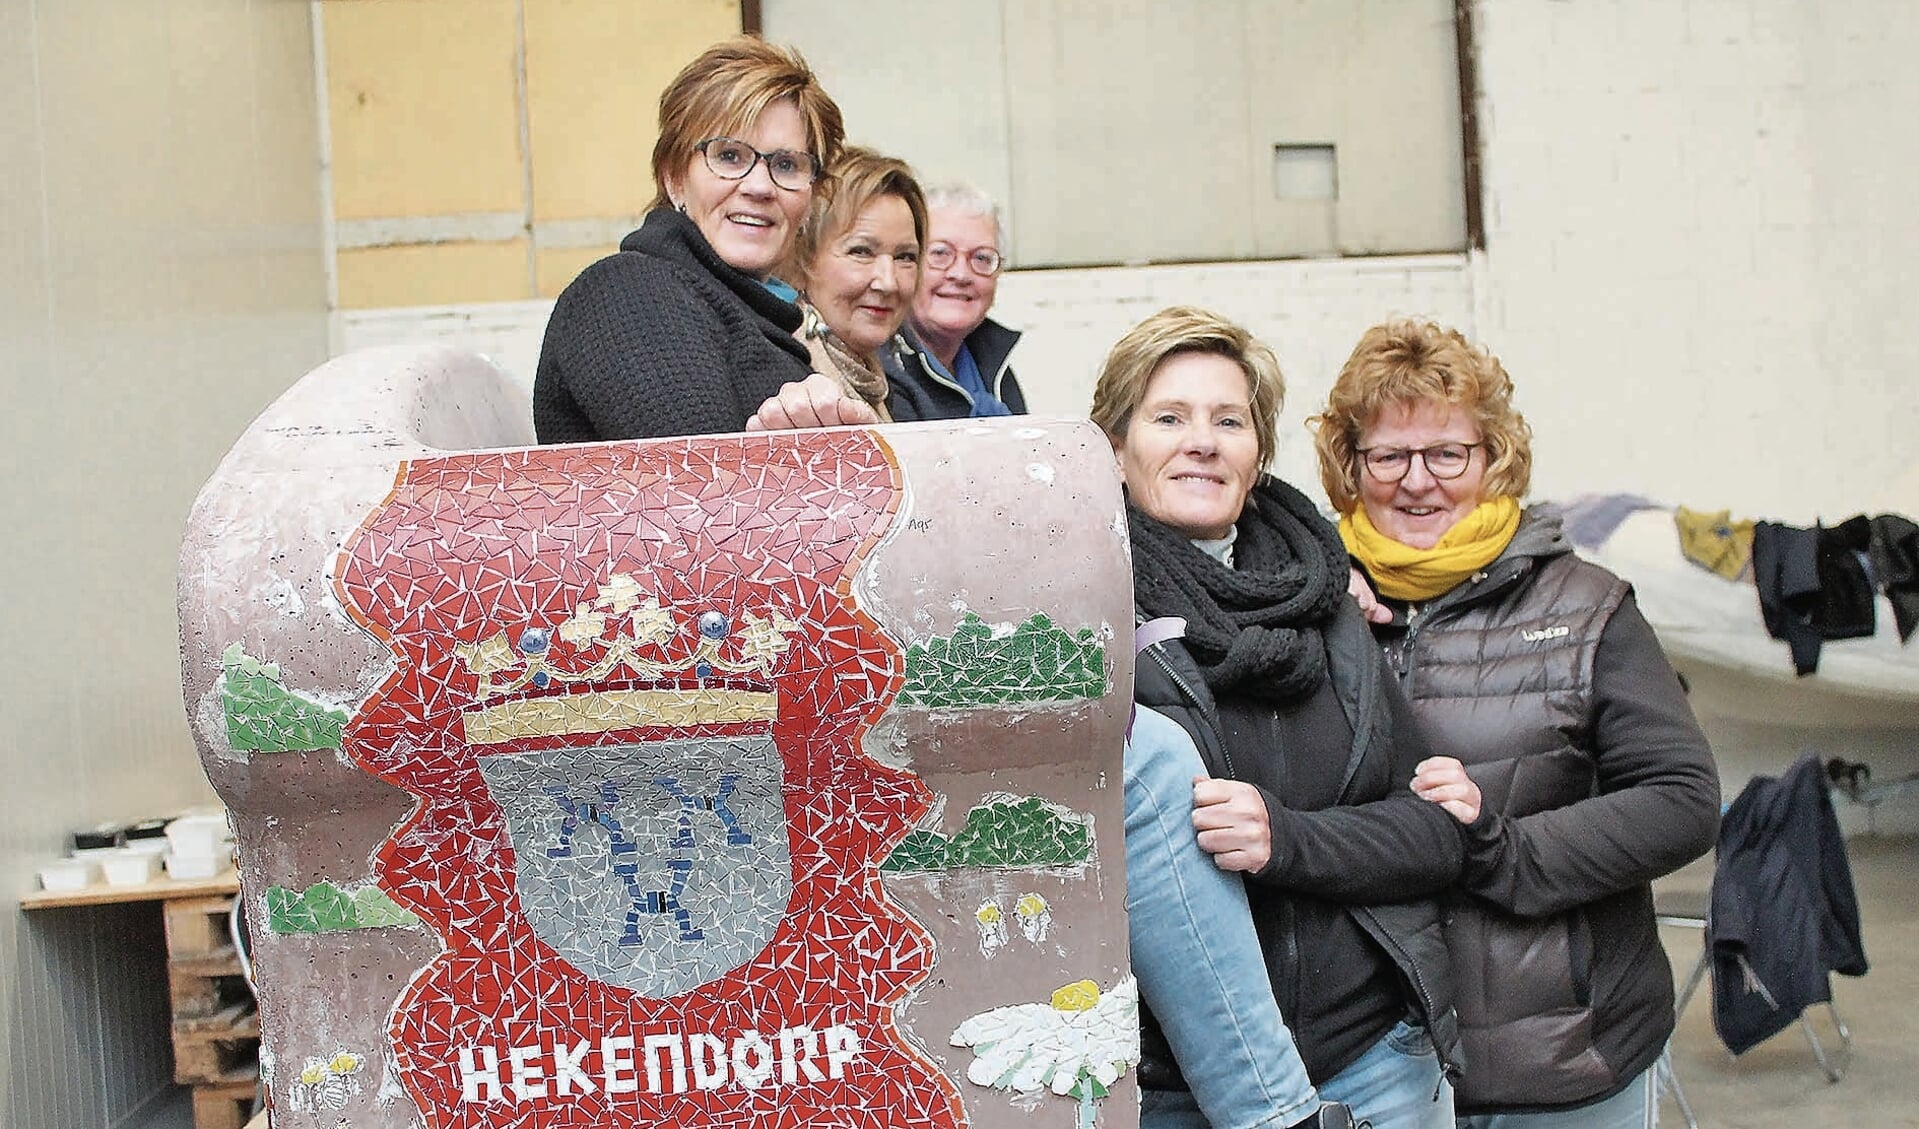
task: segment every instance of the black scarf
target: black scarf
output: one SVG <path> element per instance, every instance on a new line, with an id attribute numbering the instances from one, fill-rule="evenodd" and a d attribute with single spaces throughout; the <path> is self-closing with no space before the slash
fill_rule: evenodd
<path id="1" fill-rule="evenodd" d="M 1143 618 L 1177 616 L 1186 619 L 1185 643 L 1214 693 L 1240 693 L 1274 703 L 1297 701 L 1315 691 L 1327 674 L 1322 631 L 1347 597 L 1349 562 L 1335 529 L 1298 490 L 1269 475 L 1261 476 L 1237 522 L 1232 569 L 1127 501 L 1137 609 Z"/>

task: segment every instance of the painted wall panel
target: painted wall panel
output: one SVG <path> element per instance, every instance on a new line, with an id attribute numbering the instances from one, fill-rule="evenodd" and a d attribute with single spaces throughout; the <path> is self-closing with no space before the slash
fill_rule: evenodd
<path id="1" fill-rule="evenodd" d="M 1239 4 L 1164 5 L 1145 0 L 1096 5 L 1060 0 L 1008 8 L 1006 34 L 1012 177 L 1011 206 L 1022 216 L 1014 258 L 1027 266 L 1143 261 L 1216 260 L 1249 257 L 1255 249 L 1245 217 L 1250 205 L 1255 162 L 1250 151 L 1245 57 L 1219 45 L 1242 43 L 1246 28 Z"/>
<path id="2" fill-rule="evenodd" d="M 1456 72 L 1450 5 L 1443 0 L 1295 0 L 1283 4 L 1225 0 L 1165 6 L 1140 0 L 925 6 L 896 0 L 871 6 L 849 22 L 819 0 L 766 0 L 766 31 L 805 49 L 848 115 L 849 134 L 915 162 L 925 180 L 969 179 L 996 195 L 1010 216 L 1012 260 L 1022 267 L 1461 250 L 1465 243 Z M 1335 200 L 1280 200 L 1274 194 L 1273 145 L 1298 142 L 1333 144 L 1338 152 L 1339 192 Z M 932 65 L 902 44 L 930 44 Z"/>
<path id="3" fill-rule="evenodd" d="M 586 266 L 618 250 L 617 245 L 602 245 L 597 247 L 540 249 L 537 254 L 538 295 L 542 298 L 555 298 Z"/>
<path id="4" fill-rule="evenodd" d="M 528 289 L 527 241 L 519 239 L 500 243 L 461 242 L 344 249 L 337 254 L 339 305 L 344 309 L 471 302 L 508 301 L 523 297 Z"/>
<path id="5" fill-rule="evenodd" d="M 323 4 L 335 215 L 345 219 L 524 210 L 525 192 L 518 105 L 519 26 L 516 0 L 336 0 Z"/>
<path id="6" fill-rule="evenodd" d="M 1309 0 L 1281 5 L 1247 3 L 1245 44 L 1252 151 L 1264 158 L 1274 144 L 1326 142 L 1336 146 L 1338 179 L 1331 244 L 1316 248 L 1311 241 L 1324 230 L 1324 209 L 1311 203 L 1276 200 L 1266 159 L 1255 162 L 1252 218 L 1260 256 L 1319 251 L 1359 254 L 1460 250 L 1465 246 L 1456 52 L 1450 0 Z"/>
<path id="7" fill-rule="evenodd" d="M 762 22 L 768 39 L 798 46 L 846 115 L 849 139 L 907 159 L 927 184 L 959 180 L 980 186 L 1005 205 L 1011 196 L 1012 179 L 1002 5 L 995 3 L 925 4 L 902 0 L 883 0 L 861 7 L 858 20 L 845 18 L 846 7 L 834 0 L 762 0 Z M 1009 214 L 1009 226 L 1018 231 L 1018 215 Z"/>
<path id="8" fill-rule="evenodd" d="M 733 0 L 524 0 L 527 116 L 535 220 L 588 218 L 639 213 L 652 198 L 651 152 L 656 139 L 657 104 L 661 91 L 677 72 L 709 44 L 740 31 L 740 5 Z"/>

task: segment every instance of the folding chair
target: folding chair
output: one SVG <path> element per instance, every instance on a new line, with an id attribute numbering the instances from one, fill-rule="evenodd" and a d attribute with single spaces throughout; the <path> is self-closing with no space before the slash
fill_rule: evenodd
<path id="1" fill-rule="evenodd" d="M 1675 1014 L 1681 1016 L 1709 972 L 1711 955 L 1704 942 L 1710 919 L 1705 908 L 1690 908 L 1674 900 L 1656 899 L 1656 921 L 1661 926 L 1698 929 L 1701 934 L 1701 951 L 1682 984 L 1676 999 Z M 1824 1004 L 1840 1042 L 1839 1053 L 1836 1057 L 1829 1053 L 1806 1012 L 1800 1012 L 1798 1023 L 1821 1070 L 1829 1082 L 1836 1083 L 1843 1078 L 1850 1064 L 1853 1044 L 1849 1028 L 1833 1002 L 1828 1000 Z M 1668 1052 L 1661 1062 L 1662 1080 L 1671 1087 L 1690 1128 L 1693 1124 L 1691 1111 L 1674 1075 Z"/>
<path id="2" fill-rule="evenodd" d="M 1809 753 L 1780 778 L 1756 777 L 1730 806 L 1722 826 L 1712 894 L 1704 901 L 1655 894 L 1655 916 L 1659 925 L 1700 930 L 1702 948 L 1676 996 L 1675 1015 L 1682 1015 L 1708 972 L 1714 972 L 1715 1027 L 1732 1048 L 1735 1039 L 1725 1022 L 1729 991 L 1755 997 L 1776 1013 L 1785 1007 L 1751 965 L 1737 944 L 1726 946 L 1726 960 L 1715 963 L 1712 905 L 1724 905 L 1745 930 L 1772 924 L 1758 919 L 1789 905 L 1805 910 L 1808 885 L 1823 880 L 1830 886 L 1812 891 L 1822 896 L 1820 911 L 1834 915 L 1827 923 L 1839 921 L 1841 910 L 1850 910 L 1851 922 L 1829 951 L 1817 954 L 1819 966 L 1800 968 L 1823 992 L 1810 993 L 1805 978 L 1797 981 L 1798 994 L 1787 997 L 1800 1008 L 1788 1020 L 1783 1014 L 1764 1026 L 1772 1032 L 1796 1021 L 1828 1083 L 1838 1083 L 1849 1068 L 1853 1047 L 1851 1033 L 1831 997 L 1829 982 L 1831 971 L 1860 976 L 1867 966 L 1857 933 L 1857 909 L 1843 843 L 1832 809 L 1823 766 Z M 1751 898 L 1752 866 L 1727 865 L 1729 857 L 1746 861 L 1769 855 L 1776 864 L 1763 873 L 1799 880 L 1798 902 L 1784 897 Z M 1675 1073 L 1668 1048 L 1656 1070 L 1660 1084 L 1671 1089 L 1690 1129 L 1697 1124 Z M 1830 1053 L 1807 1014 L 1819 1003 L 1825 1006 L 1839 1041 L 1838 1054 Z M 1813 833 L 1798 838 L 1796 850 L 1816 857 L 1778 853 L 1795 847 L 1781 828 Z M 1742 1031 L 1743 1051 L 1765 1036 Z M 1749 943 L 1765 939 L 1764 930 L 1734 939 Z"/>

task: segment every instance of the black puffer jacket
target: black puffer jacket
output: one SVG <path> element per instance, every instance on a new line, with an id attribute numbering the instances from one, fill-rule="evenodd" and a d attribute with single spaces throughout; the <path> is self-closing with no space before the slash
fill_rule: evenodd
<path id="1" fill-rule="evenodd" d="M 1172 718 L 1192 735 L 1212 774 L 1255 784 L 1265 797 L 1273 833 L 1272 860 L 1248 881 L 1248 893 L 1276 997 L 1314 1082 L 1323 1082 L 1383 1035 L 1392 1022 L 1410 1015 L 1425 1025 L 1449 1074 L 1460 1067 L 1451 973 L 1435 893 L 1456 878 L 1464 844 L 1457 824 L 1408 790 L 1413 767 L 1424 754 L 1409 707 L 1393 686 L 1359 611 L 1342 597 L 1342 609 L 1325 631 L 1330 690 L 1347 725 L 1319 748 L 1227 739 L 1257 728 L 1256 714 L 1272 715 L 1272 705 L 1239 699 L 1217 702 L 1185 648 L 1177 639 L 1142 651 L 1135 669 L 1135 700 Z M 1352 983 L 1381 975 L 1400 999 L 1378 1029 L 1350 1030 Z M 1151 1016 L 1143 1010 L 1141 1084 L 1161 1088 L 1183 1087 L 1171 1053 Z"/>
<path id="2" fill-rule="evenodd" d="M 1481 815 L 1469 829 L 1468 857 L 1447 930 L 1459 981 L 1460 1032 L 1470 1066 L 1455 1096 L 1460 1113 L 1576 1108 L 1615 1094 L 1655 1061 L 1673 1028 L 1673 978 L 1654 923 L 1649 882 L 1704 854 L 1715 840 L 1719 794 L 1714 762 L 1671 668 L 1622 579 L 1573 555 L 1556 519 L 1530 511 L 1503 555 L 1451 591 L 1420 605 L 1398 607 L 1394 623 L 1375 629 L 1436 753 L 1460 759 L 1483 794 Z"/>

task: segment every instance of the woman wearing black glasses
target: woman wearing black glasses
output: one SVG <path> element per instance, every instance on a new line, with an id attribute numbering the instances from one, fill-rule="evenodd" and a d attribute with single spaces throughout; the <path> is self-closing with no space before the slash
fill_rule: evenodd
<path id="1" fill-rule="evenodd" d="M 1498 360 L 1457 333 L 1423 321 L 1394 321 L 1367 330 L 1341 372 L 1316 425 L 1322 484 L 1342 518 L 1341 536 L 1393 615 L 1374 629 L 1435 753 L 1416 768 L 1413 791 L 1448 810 L 1467 830 L 1467 857 L 1448 923 L 1466 1071 L 1455 1092 L 1460 1125 L 1472 1129 L 1638 1129 L 1653 1122 L 1653 1067 L 1673 1029 L 1673 976 L 1656 932 L 1649 884 L 1711 848 L 1720 800 L 1714 763 L 1678 681 L 1624 580 L 1575 556 L 1555 517 L 1519 506 L 1531 476 L 1530 430 L 1512 402 L 1512 384 Z"/>
<path id="2" fill-rule="evenodd" d="M 560 296 L 549 321 L 534 383 L 534 417 L 539 440 L 552 443 L 876 422 L 876 414 L 834 378 L 813 373 L 806 347 L 793 336 L 802 321 L 797 307 L 765 286 L 771 271 L 789 257 L 827 168 L 839 155 L 845 134 L 841 112 L 797 53 L 745 36 L 710 47 L 679 73 L 662 94 L 653 164 L 656 195 L 641 227 L 623 239 L 620 252 L 589 266 Z"/>

